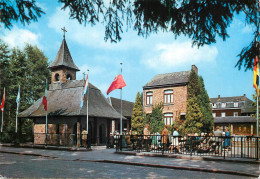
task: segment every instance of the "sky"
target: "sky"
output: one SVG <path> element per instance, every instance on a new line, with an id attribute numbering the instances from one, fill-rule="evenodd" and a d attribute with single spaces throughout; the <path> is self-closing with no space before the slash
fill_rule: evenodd
<path id="1" fill-rule="evenodd" d="M 106 92 L 116 75 L 120 73 L 121 68 L 120 63 L 123 63 L 123 76 L 127 85 L 123 90 L 123 99 L 134 102 L 137 92 L 142 92 L 142 87 L 152 79 L 157 74 L 177 72 L 190 70 L 193 64 L 197 66 L 199 74 L 203 77 L 206 89 L 210 98 L 214 98 L 219 95 L 223 97 L 236 96 L 242 96 L 244 93 L 250 100 L 255 92 L 253 85 L 253 72 L 249 70 L 245 72 L 243 68 L 239 71 L 235 66 L 238 60 L 237 56 L 243 48 L 249 45 L 253 37 L 253 29 L 245 25 L 244 20 L 241 16 L 236 16 L 228 29 L 229 38 L 224 41 L 218 37 L 216 43 L 198 48 L 196 46 L 192 47 L 190 38 L 181 36 L 176 39 L 172 33 L 160 32 L 156 34 L 152 34 L 146 38 L 137 35 L 136 31 L 130 29 L 122 34 L 122 39 L 119 43 L 104 42 L 105 31 L 104 27 L 101 23 L 94 26 L 89 24 L 81 25 L 75 20 L 69 19 L 69 10 L 61 10 L 62 4 L 52 0 L 41 0 L 36 1 L 46 14 L 43 14 L 38 21 L 24 26 L 20 23 L 13 23 L 13 27 L 11 30 L 5 29 L 1 29 L 0 34 L 0 38 L 6 42 L 10 47 L 18 47 L 23 48 L 26 42 L 38 46 L 48 58 L 49 63 L 53 62 L 57 54 L 63 38 L 63 32 L 60 28 L 67 28 L 66 39 L 72 58 L 81 71 L 77 73 L 77 79 L 83 79 L 83 73 L 89 69 L 89 82 L 101 90 L 103 94 L 107 97 Z M 114 90 L 108 95 L 112 97 L 120 98 L 120 90 Z"/>

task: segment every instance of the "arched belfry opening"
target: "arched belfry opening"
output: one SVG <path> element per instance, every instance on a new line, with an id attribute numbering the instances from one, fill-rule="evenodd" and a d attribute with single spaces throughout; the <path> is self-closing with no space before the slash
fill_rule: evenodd
<path id="1" fill-rule="evenodd" d="M 76 72 L 81 70 L 75 65 L 66 42 L 65 37 L 65 33 L 66 31 L 64 27 L 64 33 L 62 42 L 56 57 L 49 67 L 49 70 L 50 68 L 52 74 L 52 78 L 51 83 L 59 82 L 61 83 L 65 83 L 69 80 L 76 80 Z"/>

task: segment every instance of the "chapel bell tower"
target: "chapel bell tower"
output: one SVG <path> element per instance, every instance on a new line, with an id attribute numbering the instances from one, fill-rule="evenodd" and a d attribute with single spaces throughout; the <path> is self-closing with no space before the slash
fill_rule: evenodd
<path id="1" fill-rule="evenodd" d="M 59 82 L 61 83 L 65 83 L 69 80 L 76 80 L 76 72 L 81 70 L 79 70 L 79 69 L 74 63 L 72 58 L 68 47 L 65 38 L 65 32 L 67 32 L 65 28 L 66 27 L 62 28 L 63 32 L 64 32 L 63 39 L 62 43 L 55 59 L 48 68 L 51 70 L 51 84 Z"/>

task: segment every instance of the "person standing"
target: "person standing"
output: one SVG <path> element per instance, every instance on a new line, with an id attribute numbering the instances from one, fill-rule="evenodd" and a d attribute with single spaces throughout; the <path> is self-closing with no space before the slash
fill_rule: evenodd
<path id="1" fill-rule="evenodd" d="M 220 128 L 218 125 L 216 128 L 216 131 L 214 131 L 214 136 L 216 137 L 215 141 L 216 139 L 216 148 L 215 153 L 218 154 L 219 152 L 219 150 L 221 142 L 221 138 L 220 138 L 222 135 L 222 131 L 221 133 Z"/>
<path id="2" fill-rule="evenodd" d="M 88 133 L 84 127 L 83 130 L 81 134 L 82 136 L 82 143 L 84 148 L 87 148 L 87 135 Z"/>
<path id="3" fill-rule="evenodd" d="M 178 135 L 179 137 L 178 128 L 176 127 L 174 127 L 174 130 L 172 138 L 172 144 L 170 148 L 171 150 L 171 154 L 172 152 L 172 151 L 175 147 L 177 149 L 179 154 L 181 154 L 180 147 L 179 149 L 179 144 Z"/>
<path id="4" fill-rule="evenodd" d="M 164 129 L 162 132 L 162 139 L 163 149 L 166 150 L 167 150 L 167 146 L 168 136 L 168 132 L 167 127 L 165 124 Z"/>
<path id="5" fill-rule="evenodd" d="M 144 129 L 144 145 L 147 152 L 149 151 L 149 143 L 148 145 L 150 135 L 149 126 L 149 124 L 146 124 L 146 127 Z"/>
<path id="6" fill-rule="evenodd" d="M 230 136 L 230 132 L 228 126 L 225 131 L 225 147 L 226 149 L 230 149 L 231 147 Z"/>

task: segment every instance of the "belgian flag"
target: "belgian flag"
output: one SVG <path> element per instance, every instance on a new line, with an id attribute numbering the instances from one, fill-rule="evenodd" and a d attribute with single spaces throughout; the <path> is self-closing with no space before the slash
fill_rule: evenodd
<path id="1" fill-rule="evenodd" d="M 256 90 L 256 93 L 258 97 L 259 95 L 259 60 L 257 55 L 256 58 L 254 60 L 253 76 L 253 86 Z"/>

